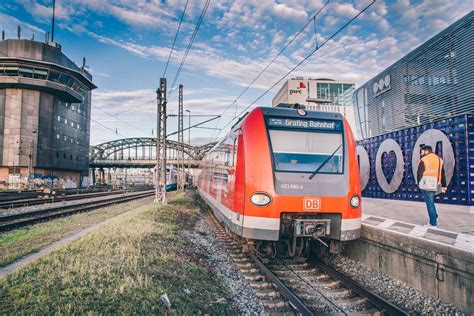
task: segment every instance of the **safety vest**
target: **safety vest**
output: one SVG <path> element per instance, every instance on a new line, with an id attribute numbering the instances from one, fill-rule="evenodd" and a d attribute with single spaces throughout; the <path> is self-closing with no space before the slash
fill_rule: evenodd
<path id="1" fill-rule="evenodd" d="M 424 171 L 423 176 L 427 176 L 436 177 L 438 178 L 438 183 L 441 183 L 441 171 L 443 167 L 443 160 L 435 154 L 434 153 L 430 153 L 421 158 L 421 160 L 424 165 Z"/>

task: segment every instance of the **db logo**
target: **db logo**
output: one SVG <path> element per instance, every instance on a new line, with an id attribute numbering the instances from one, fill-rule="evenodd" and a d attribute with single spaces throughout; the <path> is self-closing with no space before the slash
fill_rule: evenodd
<path id="1" fill-rule="evenodd" d="M 304 210 L 320 210 L 321 205 L 321 201 L 320 198 L 304 198 Z"/>

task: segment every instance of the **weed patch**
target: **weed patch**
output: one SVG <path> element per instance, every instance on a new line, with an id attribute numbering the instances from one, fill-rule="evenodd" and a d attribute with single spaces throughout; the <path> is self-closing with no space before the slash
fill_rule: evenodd
<path id="1" fill-rule="evenodd" d="M 177 195 L 166 207 L 149 204 L 138 209 L 128 216 L 113 222 L 69 245 L 44 257 L 36 262 L 0 281 L 0 309 L 4 313 L 46 314 L 57 313 L 92 314 L 108 314 L 117 313 L 136 314 L 165 313 L 169 312 L 160 297 L 166 292 L 170 300 L 172 312 L 179 314 L 196 314 L 203 313 L 220 314 L 229 312 L 229 294 L 223 285 L 222 280 L 212 271 L 200 265 L 187 255 L 188 244 L 180 235 L 180 230 L 192 228 L 199 215 L 191 200 L 185 196 Z"/>

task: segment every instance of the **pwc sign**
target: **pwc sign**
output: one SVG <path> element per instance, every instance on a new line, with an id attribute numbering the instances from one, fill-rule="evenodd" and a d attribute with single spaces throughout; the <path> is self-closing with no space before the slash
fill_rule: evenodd
<path id="1" fill-rule="evenodd" d="M 309 198 L 305 197 L 303 201 L 304 206 L 304 210 L 320 210 L 321 208 L 321 202 L 320 198 Z"/>
<path id="2" fill-rule="evenodd" d="M 302 89 L 306 89 L 306 84 L 303 82 L 299 82 L 298 86 L 296 88 L 292 89 L 289 90 L 289 92 L 290 96 L 296 94 L 302 94 Z"/>

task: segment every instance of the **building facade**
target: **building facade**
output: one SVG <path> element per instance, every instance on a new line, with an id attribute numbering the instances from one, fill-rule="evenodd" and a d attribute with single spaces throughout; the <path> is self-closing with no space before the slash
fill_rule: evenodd
<path id="1" fill-rule="evenodd" d="M 357 89 L 354 94 L 358 133 L 363 139 L 410 127 L 424 124 L 474 111 L 474 11 L 472 11 L 420 46 Z"/>
<path id="2" fill-rule="evenodd" d="M 92 77 L 83 66 L 78 68 L 61 50 L 61 46 L 53 42 L 40 42 L 32 40 L 14 39 L 0 40 L 0 183 L 4 186 L 15 188 L 31 187 L 35 184 L 40 185 L 46 182 L 59 188 L 80 187 L 82 182 L 88 178 L 88 160 L 90 133 L 91 91 L 97 87 L 92 83 Z"/>
<path id="3" fill-rule="evenodd" d="M 281 103 L 295 104 L 296 103 L 303 105 L 310 110 L 341 113 L 348 121 L 357 139 L 356 131 L 357 131 L 354 107 L 353 96 L 355 86 L 354 83 L 337 82 L 331 79 L 305 79 L 301 76 L 287 80 L 272 101 L 272 106 L 274 107 Z"/>

